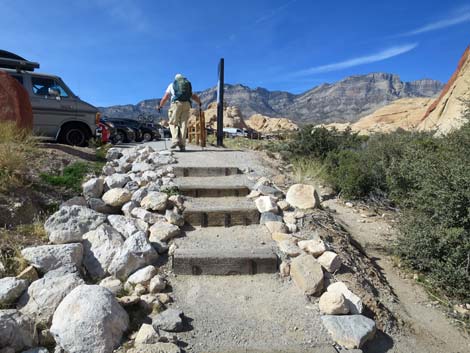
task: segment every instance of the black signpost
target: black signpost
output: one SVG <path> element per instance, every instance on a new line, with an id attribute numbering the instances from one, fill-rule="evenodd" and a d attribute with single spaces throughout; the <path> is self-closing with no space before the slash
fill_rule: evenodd
<path id="1" fill-rule="evenodd" d="M 223 129 L 223 119 L 224 97 L 224 59 L 221 57 L 218 69 L 218 75 L 217 98 L 217 146 L 222 148 L 223 144 L 223 136 L 224 138 Z"/>

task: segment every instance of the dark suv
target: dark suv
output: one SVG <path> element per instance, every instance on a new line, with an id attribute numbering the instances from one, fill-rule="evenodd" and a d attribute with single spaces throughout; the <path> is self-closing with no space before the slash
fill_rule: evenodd
<path id="1" fill-rule="evenodd" d="M 117 118 L 108 118 L 108 120 L 112 122 L 117 126 L 126 126 L 132 128 L 136 133 L 136 141 L 150 141 L 154 139 L 159 139 L 161 138 L 160 134 L 157 129 L 151 127 L 146 124 L 133 119 Z"/>

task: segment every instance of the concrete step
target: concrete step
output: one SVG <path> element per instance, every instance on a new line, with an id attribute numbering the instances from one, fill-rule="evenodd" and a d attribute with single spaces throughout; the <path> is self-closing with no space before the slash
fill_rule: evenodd
<path id="1" fill-rule="evenodd" d="M 256 225 L 254 226 L 237 226 L 229 228 L 220 227 L 202 228 L 187 232 L 185 237 L 176 240 L 177 248 L 173 256 L 173 269 L 175 274 L 184 275 L 251 275 L 261 273 L 273 273 L 277 272 L 278 259 L 273 250 L 274 245 L 265 227 Z"/>
<path id="2" fill-rule="evenodd" d="M 201 198 L 190 198 L 185 201 L 185 209 L 183 213 L 184 218 L 187 224 L 196 227 L 210 227 L 223 226 L 228 227 L 236 225 L 247 225 L 259 223 L 260 215 L 253 201 L 249 200 L 244 197 L 221 197 L 217 198 L 211 197 L 203 197 Z"/>
<path id="3" fill-rule="evenodd" d="M 250 183 L 244 175 L 229 175 L 231 176 L 207 177 L 184 177 L 175 179 L 175 182 L 182 194 L 186 196 L 197 197 L 227 197 L 234 196 L 239 197 L 248 195 L 251 189 L 246 185 Z"/>
<path id="4" fill-rule="evenodd" d="M 178 177 L 206 177 L 225 176 L 241 174 L 241 171 L 236 167 L 174 167 L 174 174 Z"/>

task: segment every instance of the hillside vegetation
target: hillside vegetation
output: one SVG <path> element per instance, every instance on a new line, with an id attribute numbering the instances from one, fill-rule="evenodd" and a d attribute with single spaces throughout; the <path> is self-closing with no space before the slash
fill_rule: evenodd
<path id="1" fill-rule="evenodd" d="M 390 134 L 377 134 L 370 136 L 361 136 L 348 130 L 342 132 L 309 126 L 305 127 L 292 139 L 278 146 L 279 151 L 292 161 L 312 167 L 311 174 L 329 183 L 336 191 L 346 198 L 363 198 L 391 202 L 401 209 L 400 235 L 396 247 L 396 253 L 412 268 L 425 274 L 434 287 L 443 290 L 447 295 L 468 302 L 470 298 L 470 125 L 468 121 L 462 128 L 443 137 L 434 137 L 432 132 L 408 132 L 400 130 Z M 464 113 L 466 119 L 470 118 L 470 107 Z"/>

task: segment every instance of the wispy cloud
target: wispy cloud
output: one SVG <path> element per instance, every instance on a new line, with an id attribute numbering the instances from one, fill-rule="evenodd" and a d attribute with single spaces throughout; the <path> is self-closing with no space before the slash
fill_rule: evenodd
<path id="1" fill-rule="evenodd" d="M 416 48 L 419 45 L 416 43 L 412 43 L 388 48 L 379 52 L 342 61 L 313 67 L 296 72 L 291 75 L 293 77 L 322 73 L 341 70 L 344 69 L 361 65 L 368 64 L 385 60 L 408 52 Z"/>
<path id="2" fill-rule="evenodd" d="M 429 23 L 423 26 L 402 34 L 399 36 L 411 36 L 420 34 L 441 29 L 453 26 L 467 22 L 470 22 L 470 7 L 465 7 L 454 12 L 454 14 L 449 16 L 446 18 Z"/>
<path id="3" fill-rule="evenodd" d="M 268 14 L 261 16 L 254 21 L 254 24 L 259 24 L 267 21 L 271 19 L 277 15 L 279 13 L 297 1 L 298 0 L 292 0 L 278 7 L 271 10 Z"/>
<path id="4" fill-rule="evenodd" d="M 137 2 L 133 2 L 132 0 L 98 0 L 98 3 L 103 10 L 108 13 L 109 16 L 120 22 L 125 24 L 130 27 L 134 30 L 139 32 L 143 32 L 149 29 L 150 25 L 148 19 L 146 15 Z"/>

